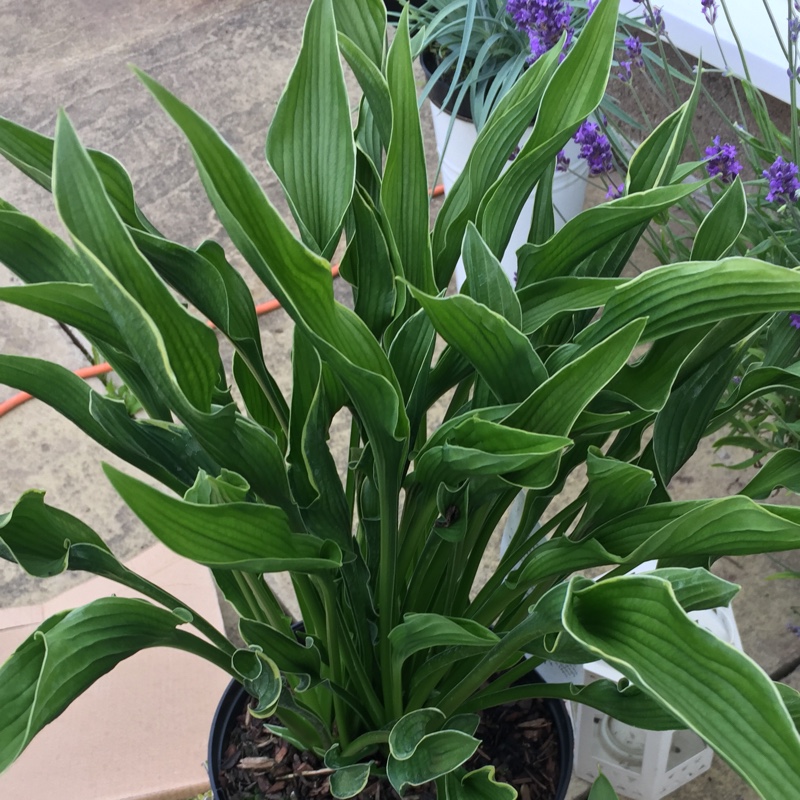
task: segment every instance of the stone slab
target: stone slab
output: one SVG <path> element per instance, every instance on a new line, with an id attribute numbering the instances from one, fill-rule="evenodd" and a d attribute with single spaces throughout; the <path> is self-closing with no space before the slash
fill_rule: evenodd
<path id="1" fill-rule="evenodd" d="M 187 653 L 163 647 L 137 653 L 101 678 L 52 723 L 45 728 L 0 779 L 0 797 L 51 800 L 54 796 L 100 800 L 184 800 L 209 788 L 204 768 L 210 724 L 216 705 L 230 678 L 219 668 Z M 129 562 L 129 567 L 180 598 L 220 630 L 222 622 L 211 576 L 206 569 L 180 558 L 159 544 Z M 43 621 L 57 611 L 76 607 L 109 594 L 131 597 L 138 595 L 105 579 L 95 578 L 51 600 L 22 608 L 0 609 L 0 663 Z"/>

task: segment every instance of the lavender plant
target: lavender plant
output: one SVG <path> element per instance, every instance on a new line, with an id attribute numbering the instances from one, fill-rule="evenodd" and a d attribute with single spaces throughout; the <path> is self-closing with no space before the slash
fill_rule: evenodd
<path id="1" fill-rule="evenodd" d="M 785 54 L 791 101 L 789 108 L 790 130 L 781 131 L 767 112 L 764 97 L 750 79 L 746 56 L 725 0 L 698 0 L 697 9 L 720 41 L 717 27 L 724 19 L 731 27 L 746 74 L 735 77 L 726 60 L 723 74 L 737 109 L 734 118 L 725 112 L 715 97 L 703 85 L 701 102 L 718 123 L 718 134 L 708 143 L 691 141 L 697 163 L 695 175 L 715 178 L 703 192 L 681 201 L 666 224 L 654 224 L 644 238 L 662 263 L 690 256 L 709 208 L 730 208 L 734 202 L 746 204 L 747 215 L 728 253 L 758 255 L 790 268 L 800 267 L 800 223 L 798 167 L 800 152 L 795 104 L 798 75 L 798 35 L 800 31 L 800 2 L 787 0 L 787 20 L 783 30 L 765 0 L 762 12 L 768 14 L 775 32 L 777 46 Z M 762 463 L 764 458 L 785 448 L 800 448 L 800 411 L 795 388 L 785 383 L 764 395 L 748 396 L 749 374 L 770 367 L 800 371 L 800 338 L 793 313 L 767 318 L 749 342 L 736 377 L 723 398 L 728 412 L 720 415 L 720 424 L 730 424 L 733 433 L 717 441 L 717 446 L 736 445 L 752 451 L 736 467 Z M 628 171 L 630 155 L 638 139 L 654 128 L 656 121 L 645 111 L 642 96 L 667 98 L 663 113 L 669 114 L 681 88 L 695 82 L 695 68 L 671 42 L 661 9 L 647 0 L 641 0 L 642 21 L 652 34 L 643 58 L 634 61 L 632 47 L 619 48 L 617 81 L 612 80 L 607 93 L 626 106 L 638 109 L 635 124 L 619 124 L 619 118 L 612 118 L 603 129 L 612 143 L 615 165 L 623 175 Z M 618 196 L 620 189 L 610 184 L 608 197 Z"/>

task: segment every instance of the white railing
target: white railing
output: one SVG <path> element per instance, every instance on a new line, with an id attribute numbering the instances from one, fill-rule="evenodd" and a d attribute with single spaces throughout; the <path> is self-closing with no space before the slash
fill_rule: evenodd
<path id="1" fill-rule="evenodd" d="M 763 91 L 785 102 L 789 102 L 789 80 L 787 74 L 787 64 L 768 13 L 762 0 L 727 0 L 727 5 L 735 28 L 741 40 L 752 82 Z M 721 8 L 718 13 L 716 26 L 725 58 L 723 59 L 711 27 L 703 17 L 700 0 L 656 0 L 652 5 L 660 6 L 669 38 L 683 51 L 697 58 L 702 53 L 704 61 L 720 69 L 725 69 L 725 61 L 735 75 L 744 75 L 741 58 L 729 25 Z M 781 34 L 782 42 L 786 42 L 788 7 L 786 0 L 766 0 Z M 622 0 L 620 10 L 633 16 L 641 16 L 643 6 L 631 0 Z"/>

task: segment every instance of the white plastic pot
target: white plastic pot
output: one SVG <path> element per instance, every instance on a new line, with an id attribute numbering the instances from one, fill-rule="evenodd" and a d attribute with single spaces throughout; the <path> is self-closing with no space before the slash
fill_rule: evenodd
<path id="1" fill-rule="evenodd" d="M 432 97 L 431 102 L 432 117 L 438 152 L 441 160 L 441 177 L 446 195 L 465 167 L 468 157 L 477 138 L 477 130 L 471 120 L 456 115 L 448 141 L 447 135 L 452 115 L 438 106 Z M 565 155 L 570 159 L 569 171 L 565 172 L 556 171 L 553 182 L 553 200 L 556 231 L 560 229 L 566 222 L 579 214 L 583 208 L 587 186 L 588 166 L 585 160 L 579 158 L 580 146 L 570 140 L 564 148 Z M 504 271 L 514 285 L 517 266 L 516 252 L 528 239 L 535 198 L 535 189 L 525 203 L 501 262 Z M 456 281 L 459 289 L 465 279 L 463 263 L 459 260 L 456 270 Z M 520 143 L 521 147 L 531 135 L 532 128 L 528 128 Z M 447 146 L 442 158 L 445 142 Z M 510 160 L 504 170 L 510 166 Z"/>

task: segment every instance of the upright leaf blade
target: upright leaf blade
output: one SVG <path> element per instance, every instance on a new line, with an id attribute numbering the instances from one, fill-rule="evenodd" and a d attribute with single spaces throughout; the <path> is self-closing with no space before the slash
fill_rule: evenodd
<path id="1" fill-rule="evenodd" d="M 355 179 L 355 155 L 347 94 L 339 54 L 331 0 L 313 0 L 308 12 L 299 56 L 274 115 L 267 140 L 267 158 L 281 181 L 293 212 L 309 247 L 328 258 L 333 254 L 346 210 L 352 196 Z"/>
<path id="2" fill-rule="evenodd" d="M 144 307 L 157 325 L 176 381 L 193 406 L 201 411 L 208 411 L 221 368 L 215 336 L 200 320 L 194 318 L 177 302 L 132 241 L 130 234 L 106 195 L 100 178 L 63 111 L 57 123 L 54 159 L 53 193 L 60 216 L 74 237 L 103 264 L 112 277 L 127 293 Z M 131 319 L 128 304 L 119 302 L 118 294 L 104 290 L 105 282 L 95 282 L 96 290 L 123 335 L 129 337 L 131 325 L 138 324 Z M 96 261 L 83 259 L 88 275 L 93 274 Z"/>
<path id="3" fill-rule="evenodd" d="M 715 204 L 703 220 L 696 233 L 691 252 L 691 261 L 699 261 L 721 259 L 726 255 L 743 230 L 747 217 L 747 201 L 743 183 L 738 176 Z"/>
<path id="4" fill-rule="evenodd" d="M 408 31 L 408 10 L 404 9 L 388 56 L 387 73 L 393 116 L 391 138 L 387 154 L 381 193 L 381 201 L 397 247 L 404 275 L 412 285 L 430 293 L 435 292 L 429 231 L 429 201 L 427 189 L 427 172 L 417 102 Z"/>
<path id="5" fill-rule="evenodd" d="M 586 26 L 550 81 L 544 94 L 531 137 L 506 173 L 494 183 L 482 201 L 478 216 L 478 227 L 492 251 L 499 256 L 504 251 L 523 206 L 535 183 L 582 121 L 597 107 L 604 95 L 612 59 L 619 0 L 602 0 L 587 22 Z"/>

